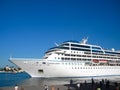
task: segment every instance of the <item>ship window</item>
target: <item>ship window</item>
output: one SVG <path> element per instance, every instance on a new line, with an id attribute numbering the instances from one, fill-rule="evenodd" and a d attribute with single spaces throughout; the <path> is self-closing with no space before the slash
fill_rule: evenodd
<path id="1" fill-rule="evenodd" d="M 71 50 L 75 50 L 86 51 L 91 51 L 89 49 L 85 49 L 75 48 L 71 48 Z"/>
<path id="2" fill-rule="evenodd" d="M 40 69 L 37 71 L 43 73 L 43 69 Z"/>
<path id="3" fill-rule="evenodd" d="M 103 53 L 103 51 L 101 50 L 92 50 L 92 52 L 96 52 Z"/>
<path id="4" fill-rule="evenodd" d="M 42 62 L 42 64 L 46 64 L 46 62 Z"/>
<path id="5" fill-rule="evenodd" d="M 101 48 L 99 47 L 92 47 L 92 49 L 96 49 L 101 50 Z"/>
<path id="6" fill-rule="evenodd" d="M 71 44 L 71 46 L 84 48 L 90 48 L 90 46 L 86 46 L 82 45 Z"/>

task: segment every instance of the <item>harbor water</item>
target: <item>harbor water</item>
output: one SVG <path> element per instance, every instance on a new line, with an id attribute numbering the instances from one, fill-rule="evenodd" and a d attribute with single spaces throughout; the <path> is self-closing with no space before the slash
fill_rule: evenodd
<path id="1" fill-rule="evenodd" d="M 49 85 L 47 86 L 56 85 L 60 85 L 69 84 L 71 79 L 72 81 L 73 79 L 73 83 L 75 83 L 79 82 L 84 83 L 86 79 L 87 83 L 91 82 L 91 78 L 31 78 L 28 74 L 24 72 L 20 73 L 12 73 L 4 72 L 0 72 L 0 87 L 8 87 L 17 85 L 24 86 L 40 86 Z M 108 79 L 114 82 L 115 81 L 120 82 L 120 77 L 108 77 L 110 78 L 106 78 Z M 105 79 L 104 77 L 102 77 L 98 79 L 96 78 L 93 79 L 97 82 L 98 80 Z"/>
<path id="2" fill-rule="evenodd" d="M 26 73 L 24 72 L 20 73 L 6 72 L 0 72 L 0 87 L 12 86 L 16 86 L 15 85 L 20 83 L 22 81 L 30 78 L 30 76 Z"/>
<path id="3" fill-rule="evenodd" d="M 0 72 L 0 87 L 8 87 L 17 85 L 24 86 L 37 86 L 52 85 L 60 85 L 69 84 L 69 82 L 71 78 L 34 78 L 30 77 L 27 73 L 24 72 L 20 73 L 12 73 L 4 72 Z"/>

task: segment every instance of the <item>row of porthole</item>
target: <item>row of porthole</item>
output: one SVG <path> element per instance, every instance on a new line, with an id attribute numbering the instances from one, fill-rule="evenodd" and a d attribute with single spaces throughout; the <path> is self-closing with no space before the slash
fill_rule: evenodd
<path id="1" fill-rule="evenodd" d="M 97 68 L 93 67 L 72 67 L 72 69 L 120 69 L 120 68 L 113 68 L 109 67 L 111 68 L 103 67 L 95 67 Z"/>
<path id="2" fill-rule="evenodd" d="M 82 65 L 82 63 L 61 63 L 64 65 Z"/>

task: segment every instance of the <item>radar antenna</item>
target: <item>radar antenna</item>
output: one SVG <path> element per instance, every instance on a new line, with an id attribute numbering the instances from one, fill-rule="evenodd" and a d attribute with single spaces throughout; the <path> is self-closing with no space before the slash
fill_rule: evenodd
<path id="1" fill-rule="evenodd" d="M 9 59 L 12 59 L 12 55 L 10 55 Z"/>
<path id="2" fill-rule="evenodd" d="M 53 43 L 57 46 L 60 46 L 56 43 Z"/>
<path id="3" fill-rule="evenodd" d="M 112 49 L 113 53 L 115 50 L 113 47 Z"/>
<path id="4" fill-rule="evenodd" d="M 86 44 L 88 40 L 88 36 L 87 38 L 83 38 L 81 42 L 79 43 L 82 44 Z"/>

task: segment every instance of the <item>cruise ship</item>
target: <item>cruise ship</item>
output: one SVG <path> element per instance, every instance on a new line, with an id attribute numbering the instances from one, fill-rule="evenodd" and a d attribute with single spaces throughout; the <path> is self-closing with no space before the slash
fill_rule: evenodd
<path id="1" fill-rule="evenodd" d="M 47 50 L 44 55 L 42 59 L 20 58 L 9 58 L 10 62 L 14 63 L 16 65 L 21 68 L 25 71 L 32 77 L 39 77 L 44 78 L 55 77 L 59 77 L 78 78 L 85 78 L 92 77 L 90 78 L 99 77 L 109 77 L 120 76 L 120 51 L 115 51 L 115 49 L 114 48 L 110 50 L 104 49 L 101 46 L 89 44 L 87 43 L 87 39 L 82 39 L 82 41 L 80 42 L 72 40 L 68 41 L 66 41 L 60 44 L 56 44 L 56 46 Z"/>

